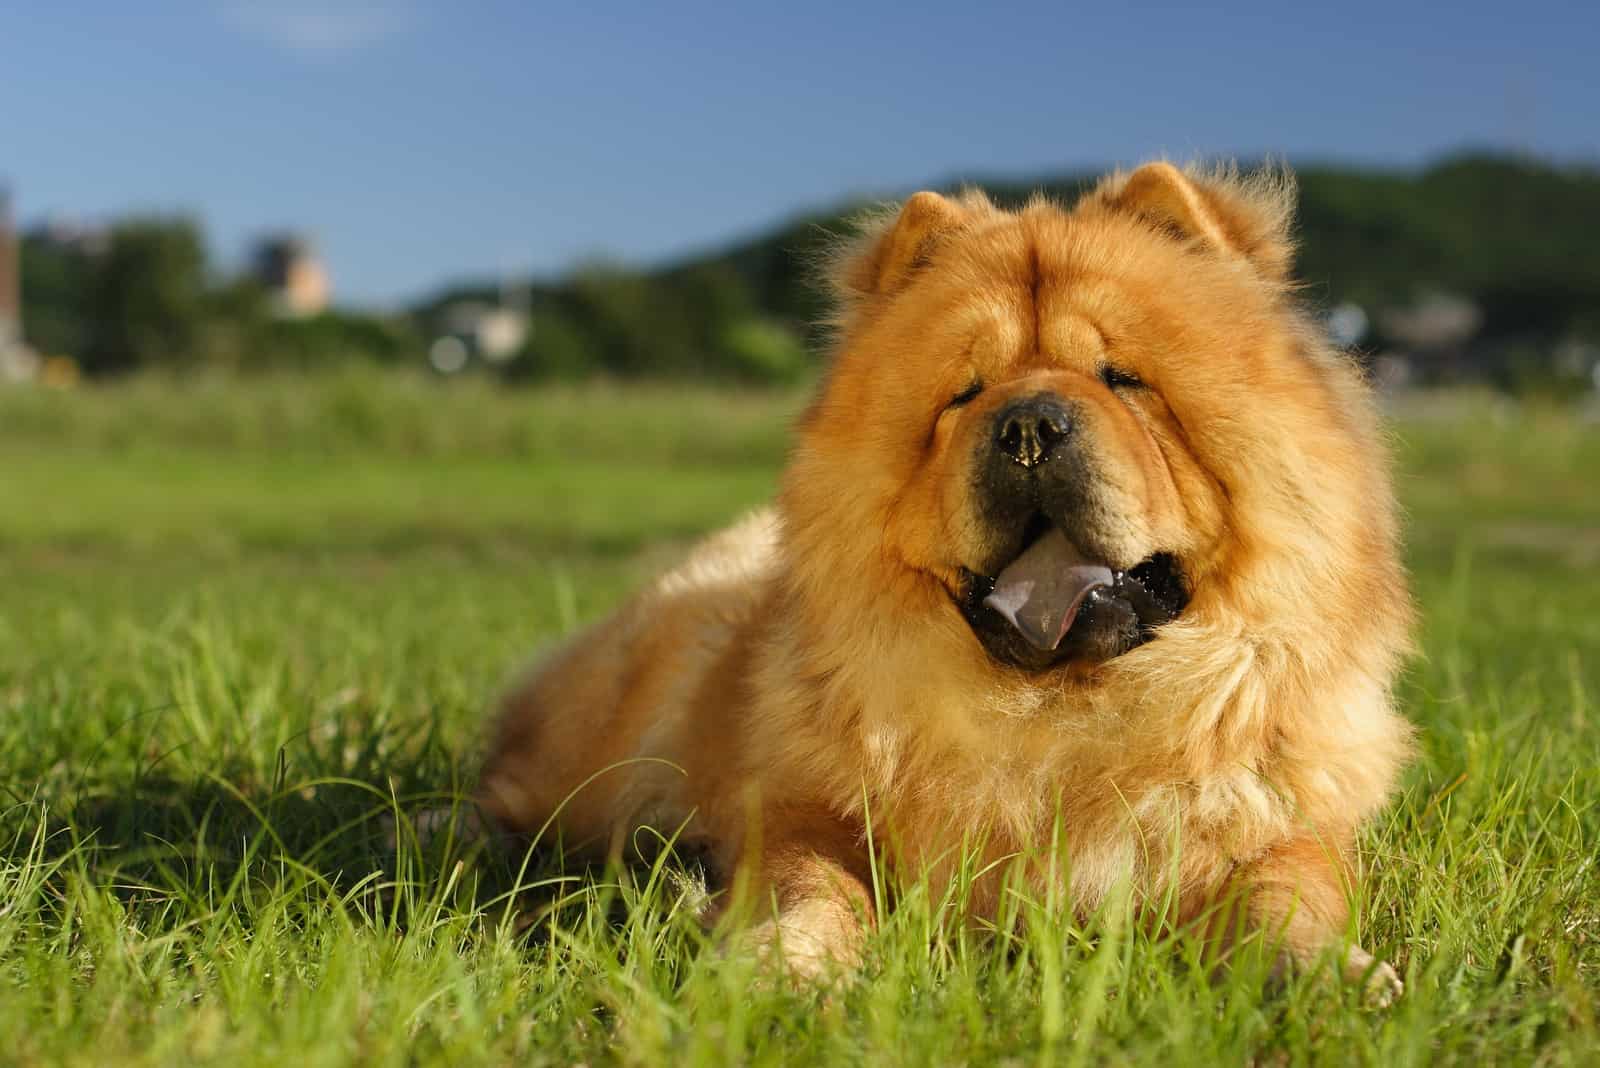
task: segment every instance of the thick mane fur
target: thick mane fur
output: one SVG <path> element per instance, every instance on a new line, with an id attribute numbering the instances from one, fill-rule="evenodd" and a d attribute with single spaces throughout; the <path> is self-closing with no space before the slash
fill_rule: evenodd
<path id="1" fill-rule="evenodd" d="M 926 846 L 964 828 L 984 827 L 1000 848 L 1019 849 L 1061 818 L 1085 855 L 1076 864 L 1084 887 L 1109 885 L 1126 856 L 1101 841 L 1125 840 L 1127 820 L 1138 821 L 1145 843 L 1170 842 L 1172 819 L 1190 828 L 1227 828 L 1227 859 L 1236 861 L 1302 823 L 1345 833 L 1382 802 L 1408 747 L 1408 732 L 1390 710 L 1389 687 L 1411 623 L 1381 432 L 1368 390 L 1350 361 L 1331 350 L 1306 316 L 1289 306 L 1293 357 L 1304 370 L 1293 386 L 1311 397 L 1334 447 L 1285 445 L 1313 427 L 1289 426 L 1262 441 L 1257 461 L 1274 468 L 1237 481 L 1236 547 L 1228 579 L 1205 589 L 1185 618 L 1166 627 L 1160 641 L 1105 664 L 1091 681 L 1044 692 L 1023 674 L 974 691 L 970 658 L 980 655 L 952 612 L 943 630 L 926 622 L 942 592 L 883 553 L 877 537 L 895 508 L 891 487 L 824 475 L 840 458 L 814 453 L 804 432 L 780 498 L 781 543 L 775 627 L 760 657 L 767 728 L 809 781 L 825 784 L 831 803 L 843 811 L 924 814 L 943 826 L 896 826 Z M 1274 269 L 1289 256 L 1293 178 L 1279 170 L 1243 177 L 1232 167 L 1189 167 L 1186 173 L 1226 215 L 1225 231 L 1245 256 L 1265 256 Z M 834 277 L 845 280 L 893 219 L 887 213 L 836 256 Z M 1107 210 L 1128 180 L 1119 173 L 1084 198 L 1087 210 Z M 860 289 L 841 282 L 842 322 L 859 313 Z M 1062 787 L 1085 778 L 1098 789 Z M 987 218 L 997 210 L 975 200 Z"/>

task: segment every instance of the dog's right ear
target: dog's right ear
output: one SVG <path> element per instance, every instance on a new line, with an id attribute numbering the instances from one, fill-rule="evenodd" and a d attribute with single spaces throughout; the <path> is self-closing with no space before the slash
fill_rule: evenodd
<path id="1" fill-rule="evenodd" d="M 847 243 L 835 256 L 830 275 L 836 295 L 847 306 L 873 297 L 891 294 L 903 286 L 926 264 L 939 241 L 965 223 L 977 204 L 971 194 L 955 201 L 933 192 L 925 191 L 912 195 L 896 213 L 887 213 L 865 224 L 859 237 Z"/>

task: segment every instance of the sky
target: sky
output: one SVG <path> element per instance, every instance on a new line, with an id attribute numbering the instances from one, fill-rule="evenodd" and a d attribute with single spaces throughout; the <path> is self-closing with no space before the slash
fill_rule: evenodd
<path id="1" fill-rule="evenodd" d="M 974 3 L 716 4 L 674 0 L 639 5 L 458 0 L 143 0 L 0 0 L 0 171 L 25 222 L 57 217 L 100 222 L 130 212 L 189 212 L 204 223 L 219 262 L 237 267 L 254 236 L 285 228 L 312 236 L 331 271 L 336 298 L 373 307 L 397 304 L 454 281 L 519 271 L 549 276 L 596 256 L 649 265 L 728 242 L 803 210 L 960 178 L 1025 177 L 1172 157 L 1262 156 L 1414 167 L 1466 146 L 1511 149 L 1569 162 L 1600 162 L 1600 4 L 1585 2 L 1254 4 Z"/>

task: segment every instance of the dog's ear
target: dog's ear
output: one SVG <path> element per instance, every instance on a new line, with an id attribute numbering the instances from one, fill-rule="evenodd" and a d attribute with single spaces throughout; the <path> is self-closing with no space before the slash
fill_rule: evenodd
<path id="1" fill-rule="evenodd" d="M 896 211 L 886 212 L 864 223 L 860 235 L 837 250 L 830 273 L 834 291 L 842 303 L 848 306 L 871 297 L 891 294 L 906 284 L 927 261 L 940 241 L 965 224 L 974 212 L 989 207 L 982 194 L 968 193 L 954 200 L 933 192 L 925 191 L 913 195 Z"/>
<path id="2" fill-rule="evenodd" d="M 1092 196 L 1109 209 L 1132 213 L 1162 231 L 1204 249 L 1249 260 L 1268 280 L 1286 281 L 1291 270 L 1294 250 L 1291 234 L 1295 193 L 1293 176 L 1285 169 L 1269 169 L 1244 178 L 1235 168 L 1182 170 L 1165 161 L 1146 164 L 1127 175 L 1115 175 L 1104 182 Z"/>

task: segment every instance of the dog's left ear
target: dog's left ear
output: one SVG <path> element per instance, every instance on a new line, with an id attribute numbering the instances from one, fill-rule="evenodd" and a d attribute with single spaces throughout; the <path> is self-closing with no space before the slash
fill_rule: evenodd
<path id="1" fill-rule="evenodd" d="M 824 272 L 837 300 L 839 317 L 844 320 L 873 299 L 891 295 L 905 287 L 928 263 L 938 245 L 977 216 L 993 210 L 981 192 L 969 191 L 953 198 L 924 190 L 911 196 L 895 210 L 865 219 L 858 234 L 835 249 Z"/>
<path id="2" fill-rule="evenodd" d="M 866 296 L 891 292 L 903 285 L 925 262 L 932 247 L 943 234 L 960 226 L 964 214 L 958 204 L 934 192 L 924 191 L 915 194 L 906 200 L 891 223 L 850 263 L 841 280 L 851 290 Z"/>
<path id="3" fill-rule="evenodd" d="M 1165 161 L 1146 164 L 1126 176 L 1118 175 L 1106 180 L 1091 196 L 1106 207 L 1134 214 L 1175 237 L 1222 254 L 1241 257 L 1254 265 L 1263 276 L 1274 281 L 1286 281 L 1291 270 L 1294 250 L 1291 231 L 1295 196 L 1294 178 L 1286 169 L 1268 170 L 1243 178 L 1232 168 L 1208 171 L 1191 168 L 1183 170 Z"/>

